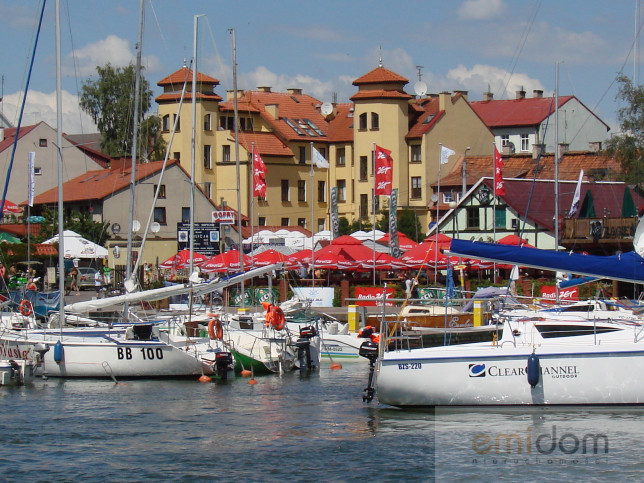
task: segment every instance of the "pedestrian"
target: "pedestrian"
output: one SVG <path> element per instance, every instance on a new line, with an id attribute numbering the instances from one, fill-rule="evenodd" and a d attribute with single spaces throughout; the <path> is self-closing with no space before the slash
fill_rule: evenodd
<path id="1" fill-rule="evenodd" d="M 405 282 L 405 293 L 407 299 L 411 298 L 412 293 L 413 281 L 410 273 L 407 273 L 406 279 Z"/>
<path id="2" fill-rule="evenodd" d="M 79 295 L 79 273 L 78 268 L 74 266 L 71 271 L 70 274 L 70 291 L 76 291 L 76 295 Z"/>
<path id="3" fill-rule="evenodd" d="M 101 287 L 102 289 L 103 277 L 100 269 L 95 272 L 94 281 L 94 283 L 97 295 L 97 296 L 100 295 Z"/>

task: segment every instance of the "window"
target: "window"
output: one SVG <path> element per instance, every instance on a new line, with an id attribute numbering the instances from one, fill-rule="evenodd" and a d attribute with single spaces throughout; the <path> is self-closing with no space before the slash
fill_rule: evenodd
<path id="1" fill-rule="evenodd" d="M 281 226 L 289 226 L 290 224 L 289 218 L 287 217 L 283 218 L 281 218 Z"/>
<path id="2" fill-rule="evenodd" d="M 367 128 L 367 113 L 361 113 L 359 117 L 359 129 L 362 130 L 366 130 Z"/>
<path id="3" fill-rule="evenodd" d="M 339 166 L 345 166 L 346 164 L 346 159 L 345 148 L 343 147 L 341 148 L 337 148 L 336 151 L 336 165 Z"/>
<path id="4" fill-rule="evenodd" d="M 529 149 L 529 138 L 528 134 L 524 134 L 521 134 L 521 151 L 528 151 Z"/>
<path id="5" fill-rule="evenodd" d="M 421 161 L 421 146 L 419 145 L 412 145 L 411 148 L 411 162 L 414 163 L 420 163 Z"/>
<path id="6" fill-rule="evenodd" d="M 184 223 L 189 223 L 190 221 L 190 208 L 188 207 L 182 207 L 181 212 L 181 221 Z"/>
<path id="7" fill-rule="evenodd" d="M 173 153 L 173 158 L 178 161 L 182 160 L 181 159 L 180 152 L 179 153 L 178 151 Z"/>
<path id="8" fill-rule="evenodd" d="M 323 218 L 318 218 L 317 223 L 317 230 L 318 232 L 324 230 L 325 228 L 325 219 Z"/>
<path id="9" fill-rule="evenodd" d="M 212 165 L 211 156 L 211 146 L 209 145 L 204 145 L 203 158 L 204 169 L 211 169 Z"/>
<path id="10" fill-rule="evenodd" d="M 442 192 L 443 201 L 441 202 L 446 203 L 450 203 L 454 201 L 454 196 L 453 192 L 444 192 L 443 194 Z"/>
<path id="11" fill-rule="evenodd" d="M 379 116 L 377 113 L 373 112 L 371 114 L 371 129 L 374 130 L 379 130 Z"/>
<path id="12" fill-rule="evenodd" d="M 478 207 L 469 207 L 466 209 L 467 217 L 467 229 L 480 229 L 480 215 Z"/>
<path id="13" fill-rule="evenodd" d="M 222 145 L 222 161 L 225 162 L 230 162 L 231 160 L 231 146 L 229 145 Z"/>
<path id="14" fill-rule="evenodd" d="M 206 114 L 204 117 L 204 130 L 209 131 L 211 130 L 211 114 Z"/>
<path id="15" fill-rule="evenodd" d="M 359 218 L 363 218 L 367 217 L 368 213 L 368 195 L 366 194 L 361 194 L 360 196 L 359 213 Z"/>
<path id="16" fill-rule="evenodd" d="M 158 198 L 161 199 L 165 199 L 166 197 L 166 186 L 162 184 L 163 185 L 154 185 L 153 196 L 155 195 L 157 191 L 157 187 L 159 187 L 159 194 Z"/>
<path id="17" fill-rule="evenodd" d="M 505 229 L 506 227 L 506 210 L 504 206 L 496 206 L 495 209 L 495 227 L 497 228 L 501 228 Z"/>
<path id="18" fill-rule="evenodd" d="M 509 135 L 507 134 L 503 134 L 505 135 L 501 135 L 501 146 L 509 146 L 510 141 L 509 139 Z"/>
<path id="19" fill-rule="evenodd" d="M 42 175 L 42 168 L 40 167 L 34 167 L 34 174 L 35 176 L 39 176 Z"/>
<path id="20" fill-rule="evenodd" d="M 326 159 L 327 157 L 326 152 L 326 148 L 324 147 L 320 147 L 322 148 L 318 148 L 318 152 Z"/>
<path id="21" fill-rule="evenodd" d="M 359 163 L 359 180 L 362 181 L 367 181 L 368 175 L 368 161 L 367 156 L 360 156 Z"/>
<path id="22" fill-rule="evenodd" d="M 176 132 L 180 131 L 180 116 L 178 119 L 178 117 L 175 113 L 173 116 L 173 120 L 176 125 Z"/>
<path id="23" fill-rule="evenodd" d="M 306 201 L 306 181 L 302 180 L 298 180 L 297 185 L 298 183 L 298 202 L 302 202 Z"/>
<path id="24" fill-rule="evenodd" d="M 266 226 L 266 217 L 262 216 L 259 216 L 258 219 L 258 226 Z"/>
<path id="25" fill-rule="evenodd" d="M 346 180 L 342 179 L 338 179 L 336 183 L 338 198 L 338 202 L 345 202 L 346 200 Z"/>
<path id="26" fill-rule="evenodd" d="M 511 228 L 514 230 L 518 229 L 519 223 L 518 225 L 518 220 L 517 218 L 513 218 L 511 221 Z"/>
<path id="27" fill-rule="evenodd" d="M 154 210 L 154 221 L 162 225 L 166 225 L 167 224 L 166 215 L 166 211 L 165 207 L 155 207 Z"/>
<path id="28" fill-rule="evenodd" d="M 422 197 L 422 184 L 421 177 L 411 177 L 411 198 L 414 199 L 421 199 Z"/>
<path id="29" fill-rule="evenodd" d="M 281 201 L 286 202 L 290 201 L 289 194 L 289 180 L 285 179 L 281 179 Z"/>
<path id="30" fill-rule="evenodd" d="M 306 147 L 302 146 L 300 147 L 299 148 L 299 164 L 306 164 Z"/>
<path id="31" fill-rule="evenodd" d="M 165 115 L 162 119 L 162 129 L 165 133 L 166 132 L 170 131 L 170 120 L 169 115 Z"/>
<path id="32" fill-rule="evenodd" d="M 306 228 L 306 218 L 298 218 L 297 222 L 298 226 L 303 227 L 301 228 Z"/>
<path id="33" fill-rule="evenodd" d="M 39 140 L 39 147 L 46 147 L 48 146 L 48 142 L 46 138 L 42 138 L 40 139 Z"/>
<path id="34" fill-rule="evenodd" d="M 203 185 L 203 190 L 207 197 L 211 198 L 212 192 L 212 184 L 209 182 L 205 182 Z"/>
<path id="35" fill-rule="evenodd" d="M 220 128 L 226 130 L 234 130 L 234 117 L 230 116 L 221 116 L 220 119 Z"/>
<path id="36" fill-rule="evenodd" d="M 318 202 L 322 202 L 321 203 L 326 201 L 326 181 L 321 180 L 323 181 L 318 181 Z"/>

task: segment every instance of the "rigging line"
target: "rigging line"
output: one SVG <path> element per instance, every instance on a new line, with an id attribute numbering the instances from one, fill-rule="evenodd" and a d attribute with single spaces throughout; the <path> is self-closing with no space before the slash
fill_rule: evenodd
<path id="1" fill-rule="evenodd" d="M 215 52 L 215 60 L 219 63 L 219 67 L 222 73 L 225 73 L 223 58 L 218 49 L 216 41 L 215 41 L 213 32 L 208 18 L 206 18 L 206 24 L 213 48 Z"/>
<path id="2" fill-rule="evenodd" d="M 503 98 L 507 92 L 507 88 L 513 75 L 520 56 L 522 52 L 539 10 L 542 2 L 542 0 L 538 0 L 522 36 L 519 43 L 517 45 L 517 50 L 514 55 L 510 63 L 510 68 L 508 72 L 508 76 L 507 81 L 503 87 L 500 98 Z"/>

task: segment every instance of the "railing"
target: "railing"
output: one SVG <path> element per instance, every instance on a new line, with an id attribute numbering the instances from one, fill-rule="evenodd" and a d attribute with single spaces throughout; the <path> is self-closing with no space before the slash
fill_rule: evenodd
<path id="1" fill-rule="evenodd" d="M 564 220 L 563 239 L 576 240 L 585 239 L 597 241 L 602 240 L 616 240 L 633 239 L 638 222 L 636 217 L 625 217 L 615 218 L 603 217 L 601 218 L 591 218 L 569 219 Z"/>

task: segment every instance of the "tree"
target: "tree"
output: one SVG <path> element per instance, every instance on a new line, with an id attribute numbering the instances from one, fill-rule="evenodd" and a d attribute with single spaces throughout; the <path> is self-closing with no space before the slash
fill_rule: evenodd
<path id="1" fill-rule="evenodd" d="M 617 98 L 622 100 L 626 105 L 618 110 L 618 118 L 622 133 L 614 136 L 607 142 L 606 154 L 613 156 L 621 165 L 622 170 L 621 179 L 627 183 L 644 187 L 644 86 L 634 86 L 630 78 L 622 74 L 617 79 L 620 86 Z"/>
<path id="2" fill-rule="evenodd" d="M 425 237 L 425 233 L 422 230 L 417 216 L 415 212 L 404 207 L 403 209 L 398 211 L 397 216 L 397 228 L 399 232 L 403 233 L 412 240 L 419 242 Z M 382 210 L 382 218 L 379 219 L 376 224 L 376 228 L 384 232 L 389 232 L 389 210 Z"/>
<path id="3" fill-rule="evenodd" d="M 91 213 L 75 211 L 65 217 L 65 229 L 74 231 L 83 237 L 99 245 L 103 246 L 109 237 L 107 230 L 111 222 L 97 222 L 92 219 Z M 33 243 L 40 243 L 58 234 L 58 214 L 57 210 L 46 206 L 41 215 L 45 217 L 38 235 L 32 238 Z"/>
<path id="4" fill-rule="evenodd" d="M 101 147 L 106 154 L 112 157 L 122 157 L 131 155 L 132 138 L 134 89 L 135 81 L 135 67 L 131 64 L 125 67 L 114 67 L 108 62 L 104 67 L 97 66 L 98 80 L 87 79 L 82 87 L 80 102 L 80 107 L 91 116 L 103 138 Z M 163 156 L 165 149 L 165 144 L 161 136 L 161 123 L 157 116 L 150 116 L 144 122 L 144 115 L 150 108 L 153 94 L 146 79 L 141 75 L 140 86 L 140 106 L 139 113 L 140 129 L 139 138 L 142 139 L 137 157 L 144 153 L 157 159 Z"/>

